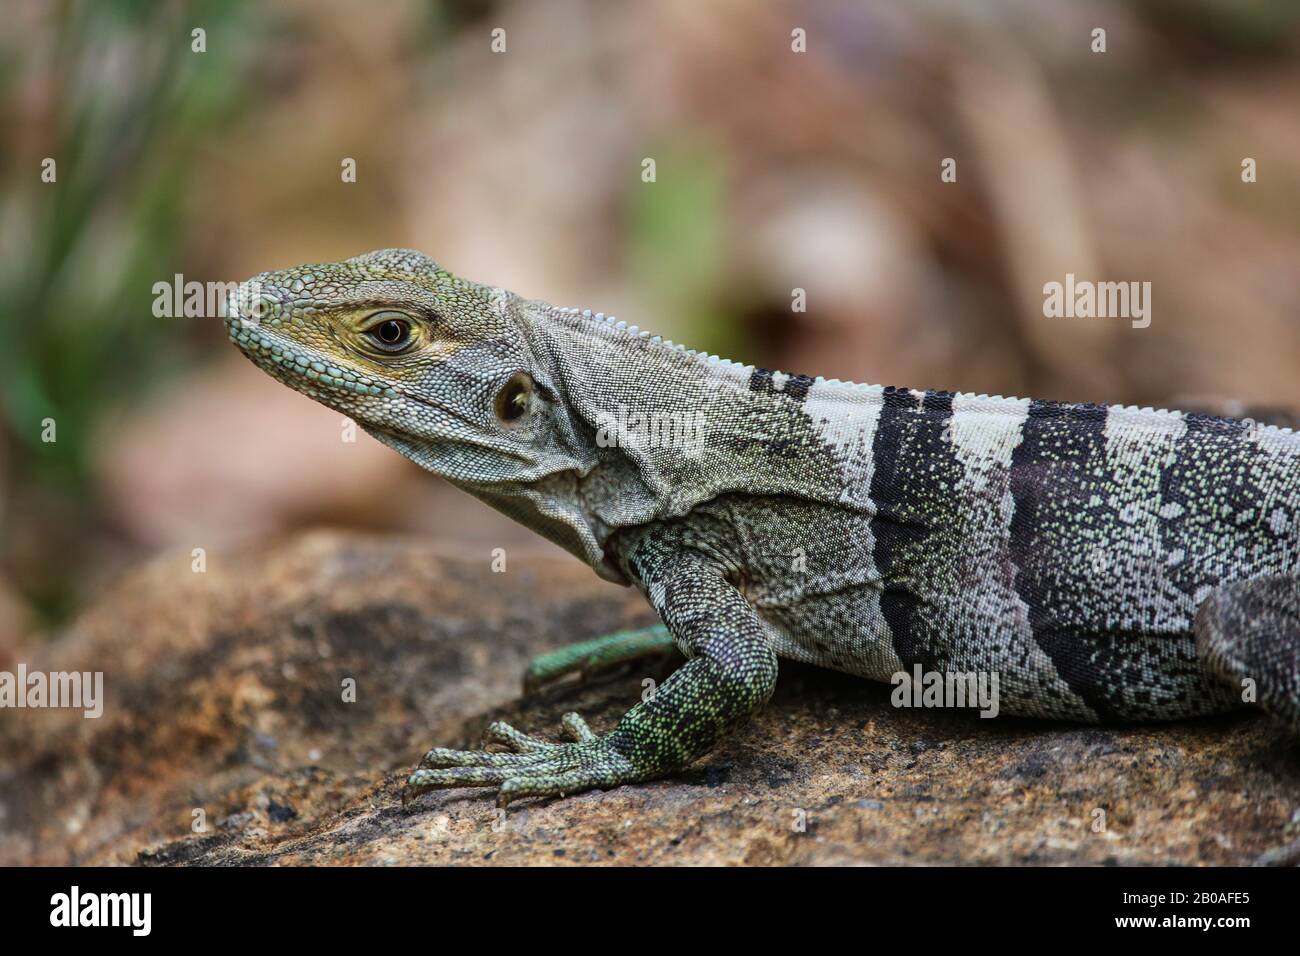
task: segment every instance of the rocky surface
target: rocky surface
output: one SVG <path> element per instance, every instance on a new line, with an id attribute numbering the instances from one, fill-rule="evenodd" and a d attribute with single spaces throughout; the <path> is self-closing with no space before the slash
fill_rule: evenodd
<path id="1" fill-rule="evenodd" d="M 166 555 L 115 583 L 64 634 L 0 666 L 105 671 L 105 713 L 95 721 L 70 711 L 0 710 L 0 863 L 221 864 L 463 864 L 1243 863 L 1294 838 L 1300 793 L 1300 750 L 1264 719 L 1247 713 L 1168 726 L 1091 728 L 891 707 L 888 687 L 786 663 L 776 697 L 750 726 L 676 779 L 518 805 L 502 816 L 483 789 L 436 793 L 401 807 L 400 785 L 415 758 L 431 744 L 472 746 L 489 720 L 500 718 L 551 736 L 565 710 L 580 710 L 598 730 L 610 727 L 640 693 L 643 678 L 662 678 L 677 662 L 637 665 L 603 677 L 522 697 L 518 678 L 532 654 L 653 618 L 639 595 L 601 582 L 574 560 L 509 554 L 506 573 L 492 573 L 489 554 L 455 554 L 404 538 L 319 533 L 207 555 L 207 571 L 194 573 L 189 552 Z M 343 700 L 348 679 L 356 681 L 355 702 Z"/>

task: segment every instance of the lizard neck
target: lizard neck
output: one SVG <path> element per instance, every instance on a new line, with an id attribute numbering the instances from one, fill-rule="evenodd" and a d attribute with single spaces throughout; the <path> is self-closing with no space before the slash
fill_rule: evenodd
<path id="1" fill-rule="evenodd" d="M 823 454 L 822 439 L 802 408 L 814 380 L 804 376 L 785 375 L 687 349 L 601 314 L 523 302 L 525 333 L 561 395 L 593 467 L 579 479 L 579 491 L 601 544 L 618 528 L 681 516 L 699 504 L 727 492 L 794 495 L 833 500 L 841 490 L 834 471 L 809 468 Z"/>

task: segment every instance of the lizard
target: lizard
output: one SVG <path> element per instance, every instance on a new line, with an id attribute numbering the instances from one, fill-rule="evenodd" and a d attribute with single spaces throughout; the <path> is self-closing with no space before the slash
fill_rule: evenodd
<path id="1" fill-rule="evenodd" d="M 551 741 L 494 721 L 481 750 L 430 749 L 406 781 L 404 801 L 436 788 L 495 787 L 498 805 L 650 780 L 680 771 L 742 725 L 772 694 L 783 657 L 882 682 L 915 671 L 997 673 L 1002 713 L 1080 722 L 1171 720 L 1255 705 L 1300 732 L 1300 436 L 1288 429 L 1196 412 L 1035 400 L 850 383 L 759 368 L 693 350 L 596 311 L 552 305 L 459 277 L 416 250 L 386 249 L 335 262 L 265 272 L 239 285 L 224 311 L 229 337 L 244 355 L 280 382 L 358 422 L 374 438 L 574 554 L 605 579 L 640 589 L 663 623 L 543 655 L 528 670 L 526 686 L 676 646 L 686 661 L 603 734 L 572 712 L 561 718 L 567 741 Z"/>

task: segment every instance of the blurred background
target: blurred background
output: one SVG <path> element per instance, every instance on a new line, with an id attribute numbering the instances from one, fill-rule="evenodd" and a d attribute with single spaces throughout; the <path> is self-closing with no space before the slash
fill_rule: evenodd
<path id="1" fill-rule="evenodd" d="M 129 564 L 162 548 L 203 548 L 319 523 L 429 533 L 471 549 L 547 545 L 364 436 L 344 443 L 338 416 L 274 382 L 237 354 L 214 318 L 154 318 L 155 282 L 240 280 L 257 272 L 393 246 L 418 247 L 456 273 L 566 305 L 591 306 L 696 347 L 773 368 L 878 383 L 1077 400 L 1156 404 L 1226 399 L 1300 408 L 1300 5 L 1291 0 L 824 0 L 808 3 L 559 0 L 555 2 L 7 2 L 0 39 L 0 653 L 52 629 Z M 1152 282 L 1152 321 L 1044 318 L 1042 286 L 1071 272 L 1084 279 Z M 807 311 L 791 311 L 792 288 L 806 289 Z M 1244 158 L 1256 160 L 1258 182 L 1242 183 Z M 956 182 L 940 181 L 943 159 L 956 159 Z M 46 157 L 57 160 L 57 182 L 41 182 Z M 343 159 L 356 160 L 356 183 L 341 181 Z M 1106 53 L 1093 53 L 1093 29 L 1106 30 Z M 806 53 L 792 52 L 794 29 L 806 30 Z M 655 159 L 656 181 L 642 181 L 643 159 Z M 194 29 L 204 30 L 206 52 L 192 51 Z M 57 441 L 42 441 L 45 420 L 54 419 Z"/>

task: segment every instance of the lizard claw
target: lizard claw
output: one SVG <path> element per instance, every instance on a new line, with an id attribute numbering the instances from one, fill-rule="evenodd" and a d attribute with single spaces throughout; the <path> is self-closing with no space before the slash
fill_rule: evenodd
<path id="1" fill-rule="evenodd" d="M 508 751 L 465 751 L 437 748 L 428 751 L 408 779 L 402 795 L 403 806 L 429 790 L 464 787 L 498 787 L 497 805 L 504 808 L 513 800 L 535 796 L 560 796 L 598 787 L 608 787 L 640 778 L 631 763 L 611 744 L 609 736 L 597 736 L 577 713 L 564 714 L 561 723 L 573 743 L 553 743 L 525 734 L 503 722 L 494 722 L 485 733 L 485 741 L 506 746 Z"/>

